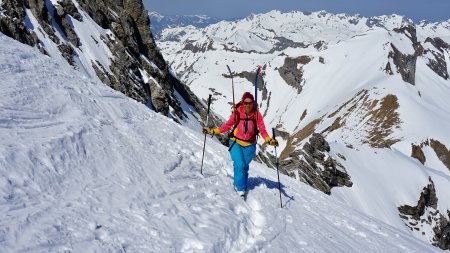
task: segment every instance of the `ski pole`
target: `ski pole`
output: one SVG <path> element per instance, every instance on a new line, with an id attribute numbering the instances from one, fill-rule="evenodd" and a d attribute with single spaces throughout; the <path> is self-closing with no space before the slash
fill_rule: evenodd
<path id="1" fill-rule="evenodd" d="M 206 116 L 205 127 L 209 126 L 208 125 L 209 117 L 210 107 L 212 95 L 210 93 L 208 100 L 207 114 Z M 204 159 L 205 150 L 206 142 L 206 132 L 204 135 L 204 136 L 203 154 L 202 155 L 201 172 L 202 175 L 202 171 Z"/>
<path id="2" fill-rule="evenodd" d="M 282 209 L 282 205 L 281 190 L 280 178 L 279 171 L 279 159 L 278 161 L 276 146 L 274 147 L 275 149 L 275 158 L 277 170 L 278 180 L 278 185 L 280 201 L 280 206 Z M 272 128 L 273 137 L 275 140 L 276 135 L 275 134 L 275 128 Z"/>

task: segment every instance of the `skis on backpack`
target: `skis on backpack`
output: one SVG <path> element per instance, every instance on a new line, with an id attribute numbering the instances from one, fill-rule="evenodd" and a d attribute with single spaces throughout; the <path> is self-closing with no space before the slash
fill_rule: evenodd
<path id="1" fill-rule="evenodd" d="M 257 113 L 258 109 L 257 95 L 258 85 L 258 78 L 261 72 L 262 68 L 260 65 L 258 65 L 256 71 L 256 73 L 254 83 L 255 90 L 254 95 L 255 100 L 254 101 L 254 109 Z M 227 65 L 228 70 L 230 74 L 232 80 L 232 84 L 233 102 L 233 112 L 236 118 L 235 121 L 236 123 L 238 122 L 237 113 L 237 107 L 235 102 L 234 89 L 234 84 L 233 75 L 229 66 Z M 231 151 L 236 142 L 236 138 L 229 148 L 228 151 Z M 235 128 L 236 126 L 237 124 L 235 124 Z M 232 133 L 234 130 L 233 128 Z"/>
<path id="2" fill-rule="evenodd" d="M 258 101 L 257 97 L 258 91 L 257 93 L 258 85 L 258 78 L 262 68 L 260 64 L 259 66 L 258 64 L 255 77 L 254 86 L 255 86 L 254 99 L 255 97 L 254 106 L 255 110 L 257 110 L 258 106 L 258 102 L 256 101 Z"/>
<path id="3" fill-rule="evenodd" d="M 227 65 L 226 65 L 228 69 L 232 82 L 232 89 L 233 103 L 234 111 L 232 112 L 236 113 L 235 103 L 235 99 L 234 84 L 233 73 L 231 71 L 230 67 Z"/>

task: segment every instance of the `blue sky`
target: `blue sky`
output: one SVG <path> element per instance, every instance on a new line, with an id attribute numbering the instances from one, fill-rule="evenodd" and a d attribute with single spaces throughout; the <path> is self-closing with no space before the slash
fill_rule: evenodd
<path id="1" fill-rule="evenodd" d="M 364 16 L 368 16 L 389 15 L 394 13 L 405 16 L 416 22 L 421 20 L 438 21 L 446 20 L 450 19 L 450 0 L 261 0 L 257 1 L 247 0 L 149 0 L 143 0 L 147 9 L 151 11 L 156 11 L 162 14 L 168 15 L 181 14 L 203 14 L 224 19 L 239 18 L 245 17 L 252 13 L 261 13 L 276 9 L 285 12 L 294 10 L 305 11 L 312 11 L 325 10 L 332 13 L 345 13 L 354 14 L 358 13 Z"/>

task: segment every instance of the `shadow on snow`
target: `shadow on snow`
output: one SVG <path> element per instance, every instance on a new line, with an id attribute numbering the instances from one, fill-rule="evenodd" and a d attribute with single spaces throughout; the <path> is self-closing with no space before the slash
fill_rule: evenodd
<path id="1" fill-rule="evenodd" d="M 249 177 L 248 179 L 247 186 L 247 190 L 252 190 L 259 186 L 264 185 L 269 189 L 277 189 L 278 191 L 278 182 L 273 181 L 266 178 L 258 177 Z M 293 201 L 294 201 L 294 197 L 287 194 L 285 190 L 285 186 L 281 183 L 280 184 L 280 188 L 282 195 L 289 199 L 287 202 L 283 203 L 284 207 L 288 202 Z"/>

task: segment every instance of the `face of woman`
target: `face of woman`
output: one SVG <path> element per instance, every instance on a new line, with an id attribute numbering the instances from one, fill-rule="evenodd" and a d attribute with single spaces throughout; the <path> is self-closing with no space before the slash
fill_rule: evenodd
<path id="1" fill-rule="evenodd" d="M 246 113 L 250 113 L 253 109 L 253 101 L 250 99 L 248 98 L 243 101 L 244 111 Z"/>

